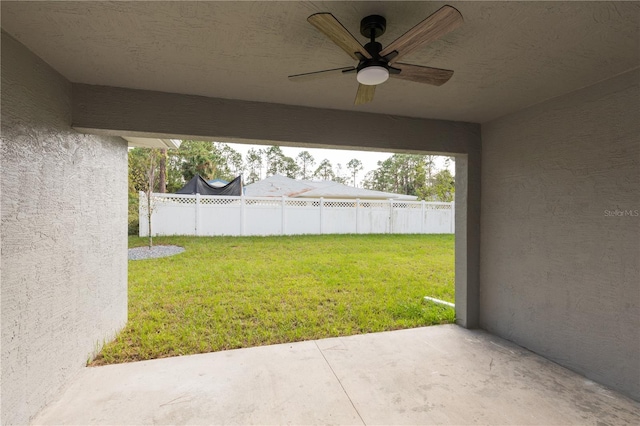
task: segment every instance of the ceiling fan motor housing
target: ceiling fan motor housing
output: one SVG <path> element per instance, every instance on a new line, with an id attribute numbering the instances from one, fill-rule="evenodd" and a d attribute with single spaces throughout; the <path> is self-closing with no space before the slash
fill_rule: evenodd
<path id="1" fill-rule="evenodd" d="M 372 39 L 380 36 L 385 33 L 386 27 L 386 19 L 379 15 L 369 15 L 361 20 L 360 31 L 363 36 Z"/>

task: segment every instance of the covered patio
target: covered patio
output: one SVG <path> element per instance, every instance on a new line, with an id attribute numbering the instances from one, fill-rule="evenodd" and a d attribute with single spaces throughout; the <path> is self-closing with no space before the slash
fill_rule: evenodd
<path id="1" fill-rule="evenodd" d="M 502 425 L 617 425 L 637 423 L 640 404 L 507 341 L 482 331 L 467 330 L 455 325 L 430 327 L 285 344 L 84 369 L 79 376 L 62 394 L 60 399 L 42 412 L 32 423 L 52 425 L 67 424 L 264 424 L 412 425 L 441 424 L 446 425 L 479 424 Z"/>

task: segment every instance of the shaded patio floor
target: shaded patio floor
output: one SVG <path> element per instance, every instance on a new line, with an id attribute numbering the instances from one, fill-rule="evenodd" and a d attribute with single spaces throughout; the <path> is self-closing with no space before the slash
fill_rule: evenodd
<path id="1" fill-rule="evenodd" d="M 261 347 L 84 369 L 80 375 L 62 394 L 59 400 L 49 406 L 34 420 L 34 424 L 440 424 L 603 425 L 640 424 L 640 404 L 513 344 L 484 332 L 467 330 L 454 325 L 439 326 Z"/>

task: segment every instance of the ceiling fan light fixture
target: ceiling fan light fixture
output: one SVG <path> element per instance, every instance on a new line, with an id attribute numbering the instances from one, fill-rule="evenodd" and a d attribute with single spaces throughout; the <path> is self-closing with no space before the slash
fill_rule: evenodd
<path id="1" fill-rule="evenodd" d="M 360 69 L 357 73 L 357 81 L 362 84 L 367 85 L 378 85 L 386 81 L 389 77 L 389 73 L 388 69 L 382 66 L 374 65 Z"/>

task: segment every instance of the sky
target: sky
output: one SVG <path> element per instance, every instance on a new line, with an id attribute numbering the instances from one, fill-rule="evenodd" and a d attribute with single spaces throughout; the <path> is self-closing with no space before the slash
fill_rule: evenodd
<path id="1" fill-rule="evenodd" d="M 315 160 L 315 168 L 325 158 L 329 160 L 333 166 L 335 171 L 337 164 L 341 164 L 344 175 L 348 176 L 350 173 L 345 165 L 352 159 L 359 159 L 363 165 L 363 170 L 358 173 L 357 180 L 358 185 L 368 172 L 377 168 L 378 161 L 383 161 L 393 155 L 392 153 L 384 152 L 362 151 L 309 148 L 297 148 L 281 146 L 284 155 L 288 156 L 294 159 L 302 151 L 309 151 Z M 241 153 L 244 160 L 249 149 L 263 149 L 267 147 L 263 145 L 254 145 L 231 143 L 225 143 L 235 150 Z M 444 168 L 444 161 L 445 157 L 439 155 L 435 162 L 438 169 Z M 450 165 L 449 169 L 454 175 L 454 166 Z"/>

